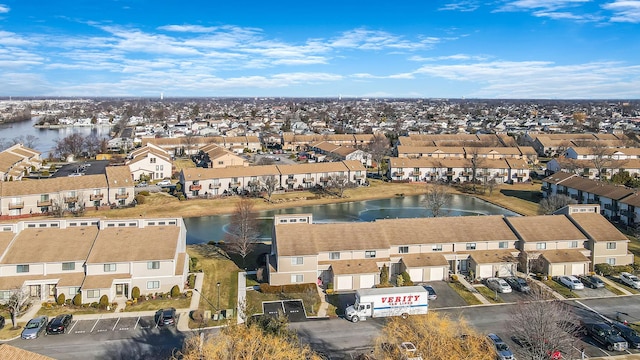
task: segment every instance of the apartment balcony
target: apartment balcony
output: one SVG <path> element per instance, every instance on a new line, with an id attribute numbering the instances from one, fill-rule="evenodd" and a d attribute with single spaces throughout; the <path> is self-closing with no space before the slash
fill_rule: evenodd
<path id="1" fill-rule="evenodd" d="M 329 176 L 324 176 L 320 178 L 320 182 L 327 182 L 331 180 L 332 178 Z"/>
<path id="2" fill-rule="evenodd" d="M 522 173 L 518 173 L 516 176 L 518 177 L 516 178 L 522 178 L 526 177 L 526 174 Z"/>
<path id="3" fill-rule="evenodd" d="M 621 210 L 620 214 L 623 216 L 630 218 L 635 218 L 635 212 L 627 210 Z"/>
<path id="4" fill-rule="evenodd" d="M 508 175 L 508 173 L 506 172 L 498 172 L 497 175 L 499 177 L 507 177 Z"/>
<path id="5" fill-rule="evenodd" d="M 365 178 L 365 175 L 361 174 L 362 175 L 354 175 L 354 180 L 360 180 Z"/>
<path id="6" fill-rule="evenodd" d="M 195 185 L 193 184 L 189 186 L 189 191 L 200 191 L 202 189 L 202 185 L 198 184 L 199 185 Z"/>
<path id="7" fill-rule="evenodd" d="M 599 200 L 595 199 L 588 199 L 586 202 L 586 204 L 599 204 Z"/>
<path id="8" fill-rule="evenodd" d="M 14 202 L 9 204 L 9 209 L 12 210 L 16 209 L 20 209 L 24 208 L 24 202 Z"/>
<path id="9" fill-rule="evenodd" d="M 230 185 L 230 187 L 235 188 L 240 187 L 240 182 L 231 182 Z"/>
<path id="10" fill-rule="evenodd" d="M 434 171 L 433 172 L 429 172 L 425 173 L 425 176 L 436 177 L 438 176 L 438 173 Z"/>
<path id="11" fill-rule="evenodd" d="M 91 194 L 90 197 L 90 201 L 99 201 L 103 199 L 104 195 L 102 194 Z"/>
<path id="12" fill-rule="evenodd" d="M 409 176 L 414 177 L 418 176 L 422 176 L 422 172 L 419 172 L 413 171 L 409 173 Z"/>
<path id="13" fill-rule="evenodd" d="M 129 197 L 129 193 L 118 193 L 115 195 L 115 199 L 127 199 Z"/>
<path id="14" fill-rule="evenodd" d="M 395 173 L 394 171 L 392 175 L 395 177 L 399 177 L 404 176 L 405 172 L 404 174 L 404 171 L 396 171 Z"/>
<path id="15" fill-rule="evenodd" d="M 219 183 L 213 183 L 209 185 L 209 189 L 217 189 L 221 187 L 221 184 Z"/>
<path id="16" fill-rule="evenodd" d="M 460 176 L 464 176 L 468 177 L 473 176 L 473 173 L 470 171 L 462 171 L 461 173 L 460 171 Z"/>
<path id="17" fill-rule="evenodd" d="M 453 171 L 448 171 L 444 174 L 447 176 L 454 176 L 457 174 Z"/>
<path id="18" fill-rule="evenodd" d="M 53 205 L 52 200 L 45 200 L 41 201 L 37 201 L 37 207 L 48 207 Z"/>
<path id="19" fill-rule="evenodd" d="M 286 184 L 295 184 L 297 181 L 297 179 L 293 178 L 289 178 L 287 179 L 286 180 Z"/>
<path id="20" fill-rule="evenodd" d="M 260 186 L 260 181 L 256 180 L 252 180 L 254 181 L 249 181 L 247 184 L 247 186 L 252 187 L 256 187 Z"/>
<path id="21" fill-rule="evenodd" d="M 310 178 L 304 178 L 303 181 L 305 183 L 310 183 L 314 182 L 314 178 L 312 177 L 308 177 Z"/>

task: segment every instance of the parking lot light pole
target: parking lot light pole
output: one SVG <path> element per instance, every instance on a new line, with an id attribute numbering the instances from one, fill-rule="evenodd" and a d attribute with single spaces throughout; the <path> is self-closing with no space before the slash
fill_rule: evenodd
<path id="1" fill-rule="evenodd" d="M 194 288 L 193 290 L 200 294 L 201 298 L 205 299 L 206 302 L 213 308 L 217 310 L 218 308 L 214 306 L 214 304 L 205 297 L 198 289 Z"/>
<path id="2" fill-rule="evenodd" d="M 217 301 L 218 307 L 217 305 L 218 312 L 220 309 L 220 282 L 217 282 L 217 293 L 218 297 Z"/>

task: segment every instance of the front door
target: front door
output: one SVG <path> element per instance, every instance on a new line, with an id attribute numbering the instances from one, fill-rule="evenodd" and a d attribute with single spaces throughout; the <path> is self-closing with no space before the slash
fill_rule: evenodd
<path id="1" fill-rule="evenodd" d="M 116 296 L 123 296 L 124 294 L 124 284 L 116 284 Z"/>
<path id="2" fill-rule="evenodd" d="M 41 297 L 41 285 L 29 285 L 29 296 L 32 298 L 36 298 L 40 299 Z"/>

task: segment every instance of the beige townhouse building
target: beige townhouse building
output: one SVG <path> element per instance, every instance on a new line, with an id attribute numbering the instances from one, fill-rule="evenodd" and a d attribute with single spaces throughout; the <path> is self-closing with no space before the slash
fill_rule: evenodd
<path id="1" fill-rule="evenodd" d="M 105 294 L 111 302 L 118 298 L 130 298 L 133 287 L 138 287 L 142 294 L 153 294 L 157 292 L 169 292 L 176 284 L 182 291 L 188 274 L 188 256 L 186 252 L 186 229 L 181 218 L 103 220 L 90 218 L 27 221 L 0 225 L 0 302 L 7 300 L 16 289 L 22 289 L 35 301 L 54 301 L 62 293 L 68 300 L 80 292 L 83 303 L 97 302 Z"/>
<path id="2" fill-rule="evenodd" d="M 554 276 L 584 274 L 593 269 L 593 264 L 604 263 L 620 265 L 633 263 L 633 255 L 628 252 L 626 237 L 599 214 L 599 205 L 571 205 L 556 215 L 523 217 L 481 216 L 378 220 L 374 222 L 314 223 L 311 214 L 276 215 L 274 219 L 271 250 L 267 260 L 269 284 L 274 285 L 314 282 L 319 279 L 325 284 L 331 284 L 336 291 L 371 287 L 379 283 L 382 267 L 387 266 L 392 282 L 401 272 L 407 272 L 413 281 L 446 280 L 450 274 L 460 273 L 476 278 L 513 275 L 516 271 L 541 273 Z"/>
<path id="3" fill-rule="evenodd" d="M 142 177 L 140 176 L 147 177 L 151 180 L 161 180 L 165 178 L 170 178 L 172 174 L 173 162 L 170 154 L 165 150 L 153 144 L 148 144 L 135 150 L 129 154 L 130 160 L 126 161 L 126 166 L 128 166 L 133 180 L 139 181 Z"/>
<path id="4" fill-rule="evenodd" d="M 42 167 L 41 153 L 33 149 L 28 148 L 20 144 L 16 144 L 0 152 L 0 181 L 14 181 L 21 180 L 24 176 L 29 174 L 33 169 L 37 170 Z"/>

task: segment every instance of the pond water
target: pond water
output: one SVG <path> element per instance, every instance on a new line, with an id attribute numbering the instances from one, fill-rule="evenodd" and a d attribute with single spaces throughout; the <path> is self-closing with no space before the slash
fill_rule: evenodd
<path id="1" fill-rule="evenodd" d="M 377 219 L 410 218 L 431 217 L 431 211 L 424 206 L 425 195 L 403 197 L 332 204 L 297 207 L 265 211 L 258 213 L 262 241 L 270 241 L 273 216 L 279 214 L 309 213 L 313 214 L 313 223 L 344 222 L 354 222 L 373 221 Z M 184 219 L 187 229 L 187 244 L 196 244 L 223 240 L 226 228 L 230 219 L 230 215 L 219 215 L 215 216 L 192 217 Z M 464 216 L 497 215 L 515 216 L 518 214 L 474 197 L 455 194 L 448 208 L 445 209 L 447 216 Z"/>

